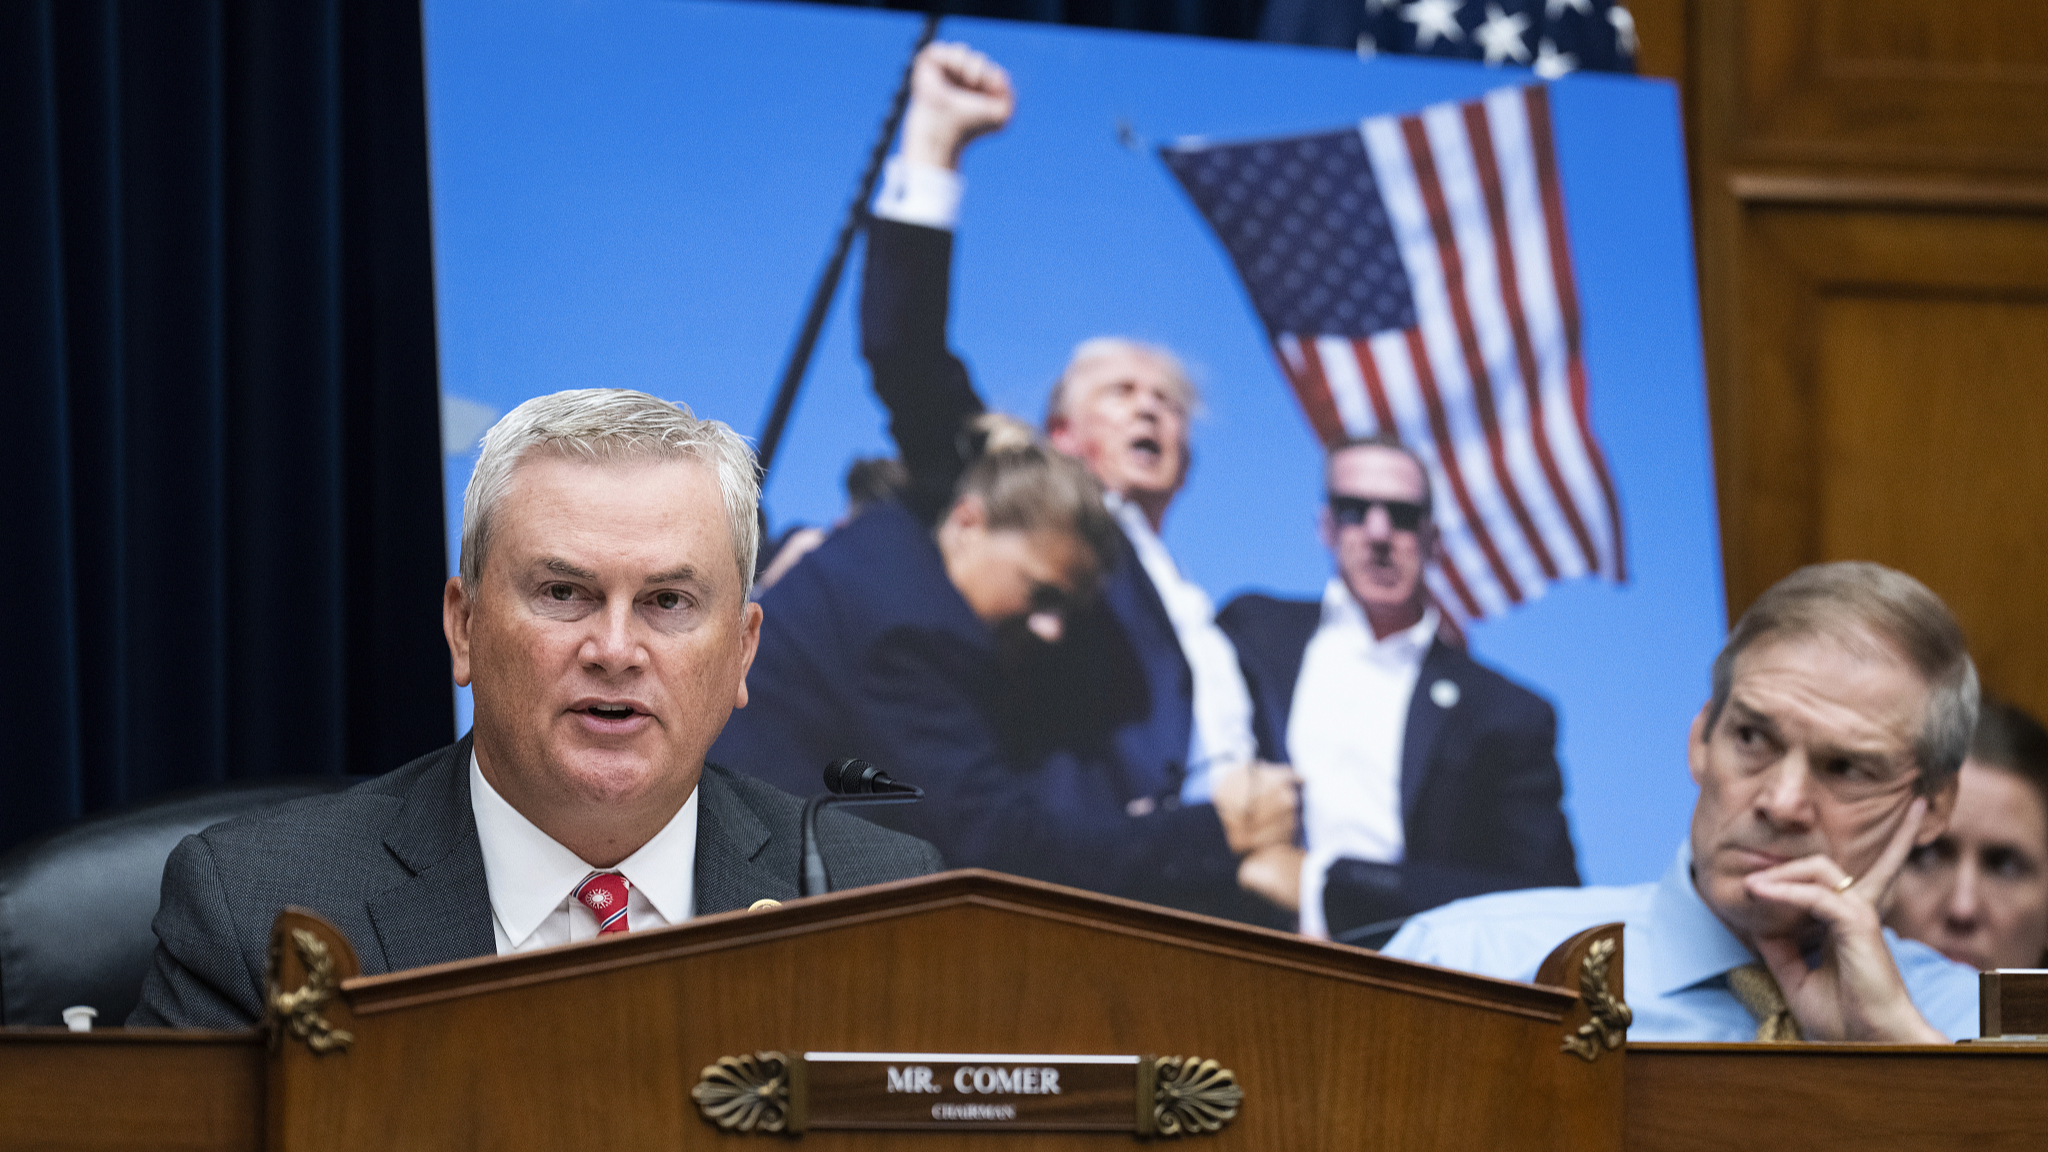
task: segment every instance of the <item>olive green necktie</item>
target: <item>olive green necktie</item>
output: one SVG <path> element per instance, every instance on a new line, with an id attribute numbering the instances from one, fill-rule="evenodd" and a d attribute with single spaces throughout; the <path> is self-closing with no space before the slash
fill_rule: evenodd
<path id="1" fill-rule="evenodd" d="M 1753 962 L 1727 972 L 1727 983 L 1732 994 L 1757 1021 L 1755 1039 L 1760 1042 L 1794 1042 L 1802 1039 L 1800 1028 L 1790 1011 L 1781 989 L 1769 969 L 1763 963 Z"/>

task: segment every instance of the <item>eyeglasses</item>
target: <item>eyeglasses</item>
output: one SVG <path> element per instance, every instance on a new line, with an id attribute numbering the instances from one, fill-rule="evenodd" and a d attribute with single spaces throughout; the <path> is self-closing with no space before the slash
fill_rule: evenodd
<path id="1" fill-rule="evenodd" d="M 1353 527 L 1363 525 L 1374 505 L 1385 509 L 1392 527 L 1396 530 L 1413 532 L 1417 530 L 1429 511 L 1428 504 L 1375 498 L 1348 496 L 1331 493 L 1328 497 L 1328 505 L 1334 519 L 1340 526 Z"/>

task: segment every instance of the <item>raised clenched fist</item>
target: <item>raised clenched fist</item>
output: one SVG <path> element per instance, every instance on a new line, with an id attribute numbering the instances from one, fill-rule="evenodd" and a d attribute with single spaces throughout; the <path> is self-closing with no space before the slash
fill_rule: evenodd
<path id="1" fill-rule="evenodd" d="M 970 140 L 1005 127 L 1015 108 L 1015 94 L 1005 70 L 981 53 L 961 43 L 934 42 L 920 52 L 914 64 L 911 97 L 904 124 L 902 154 L 906 161 L 950 169 L 957 168 L 960 154 Z"/>

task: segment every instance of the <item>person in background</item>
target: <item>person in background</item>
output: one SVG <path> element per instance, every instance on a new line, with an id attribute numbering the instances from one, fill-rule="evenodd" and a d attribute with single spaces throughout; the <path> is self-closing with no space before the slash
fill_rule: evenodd
<path id="1" fill-rule="evenodd" d="M 855 518 L 872 505 L 897 494 L 908 482 L 908 476 L 900 461 L 885 457 L 859 457 L 850 464 L 843 481 L 847 497 L 846 513 L 832 526 L 834 530 Z M 799 561 L 824 542 L 832 529 L 806 525 L 787 531 L 775 547 L 772 556 L 756 579 L 752 595 L 757 600 Z"/>
<path id="2" fill-rule="evenodd" d="M 1962 767 L 1956 808 L 1946 830 L 1932 842 L 1914 848 L 1896 882 L 1888 925 L 1901 935 L 1924 942 L 1950 958 L 1978 969 L 2048 967 L 2048 733 L 2033 717 L 2012 704 L 1986 696 L 1969 754 Z"/>
<path id="3" fill-rule="evenodd" d="M 1338 444 L 1325 460 L 1327 503 L 1318 516 L 1319 532 L 1338 569 L 1318 602 L 1245 595 L 1231 602 L 1217 618 L 1236 646 L 1255 702 L 1262 757 L 1292 764 L 1302 783 L 1304 846 L 1278 845 L 1246 857 L 1240 882 L 1299 915 L 1301 932 L 1340 940 L 1451 900 L 1497 890 L 1578 884 L 1573 846 L 1560 804 L 1564 787 L 1554 753 L 1556 718 L 1550 705 L 1444 641 L 1423 575 L 1437 546 L 1429 478 L 1422 461 L 1392 437 L 1380 436 Z"/>
<path id="4" fill-rule="evenodd" d="M 1977 1034 L 1977 973 L 1882 927 L 1879 910 L 1909 852 L 1940 837 L 1957 801 L 1957 776 L 1976 724 L 1979 686 L 1960 626 L 1940 599 L 1911 576 L 1871 563 L 1843 562 L 1801 568 L 1770 588 L 1740 617 L 1712 668 L 1711 696 L 1693 720 L 1686 746 L 1690 775 L 1699 788 L 1689 836 L 1659 883 L 1499 893 L 1462 900 L 1409 919 L 1383 950 L 1386 955 L 1500 977 L 1529 981 L 1554 946 L 1587 927 L 1620 920 L 1631 1039 L 1655 1041 L 1834 1040 L 1939 1044 Z"/>
<path id="5" fill-rule="evenodd" d="M 1066 834 L 1051 840 L 1016 827 L 1003 856 L 1033 874 L 1119 895 L 1276 925 L 1283 920 L 1270 905 L 1238 888 L 1239 860 L 1257 848 L 1294 842 L 1298 793 L 1289 769 L 1257 762 L 1250 699 L 1229 640 L 1215 624 L 1211 598 L 1181 572 L 1160 533 L 1190 468 L 1189 425 L 1198 398 L 1182 364 L 1163 348 L 1117 336 L 1079 343 L 1051 391 L 1044 426 L 1050 444 L 1082 463 L 1103 486 L 1116 531 L 1100 600 L 1065 620 L 1063 643 L 1021 651 L 1006 669 L 1009 753 L 1015 763 L 1036 765 L 1029 803 Z M 861 311 L 862 348 L 911 481 L 914 498 L 931 505 L 947 498 L 943 463 L 957 456 L 961 424 L 984 409 L 966 368 L 947 346 L 952 241 L 962 194 L 958 165 L 968 143 L 1009 123 L 1016 94 L 1004 69 L 966 45 L 939 43 L 924 48 L 916 62 L 899 152 L 888 164 L 870 219 Z"/>
<path id="6" fill-rule="evenodd" d="M 1003 734 L 1010 721 L 1003 669 L 1019 653 L 1060 639 L 1067 617 L 1091 601 L 1114 551 L 1114 528 L 1097 483 L 1081 465 L 1040 443 L 1020 421 L 988 414 L 975 421 L 952 460 L 906 458 L 912 482 L 837 530 L 761 599 L 764 615 L 760 646 L 747 681 L 750 705 L 732 720 L 711 751 L 712 759 L 798 792 L 818 792 L 823 766 L 842 757 L 857 756 L 926 789 L 922 804 L 863 812 L 861 817 L 932 838 L 954 865 L 1024 870 L 999 850 L 1013 821 L 1040 828 L 1046 822 L 1023 820 L 1017 796 L 1029 773 L 1009 755 Z M 951 499 L 935 506 L 921 498 L 950 484 Z"/>

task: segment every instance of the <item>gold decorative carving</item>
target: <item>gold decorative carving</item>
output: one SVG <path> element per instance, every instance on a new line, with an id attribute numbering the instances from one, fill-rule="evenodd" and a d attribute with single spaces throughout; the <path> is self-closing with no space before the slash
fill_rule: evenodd
<path id="1" fill-rule="evenodd" d="M 706 1118 L 726 1130 L 742 1132 L 783 1132 L 789 1118 L 791 1095 L 791 1062 L 779 1051 L 766 1051 L 748 1055 L 723 1057 L 702 1070 L 700 1082 L 690 1092 Z"/>
<path id="2" fill-rule="evenodd" d="M 751 903 L 748 909 L 750 911 L 762 910 L 781 906 L 781 901 L 771 898 L 761 898 Z"/>
<path id="3" fill-rule="evenodd" d="M 277 974 L 281 969 L 276 949 L 281 940 L 274 939 L 270 968 L 273 974 L 268 998 L 273 1040 L 285 1032 L 302 1041 L 314 1052 L 320 1054 L 345 1050 L 354 1042 L 353 1033 L 336 1029 L 320 1010 L 337 995 L 334 959 L 327 944 L 311 931 L 303 928 L 292 928 L 290 937 L 304 972 L 303 983 L 296 989 L 286 992 L 277 982 Z"/>
<path id="4" fill-rule="evenodd" d="M 1244 1094 L 1232 1071 L 1210 1058 L 1173 1056 L 1160 1058 L 1153 1062 L 1152 1133 L 1163 1138 L 1216 1132 L 1237 1116 Z"/>
<path id="5" fill-rule="evenodd" d="M 1580 966 L 1579 983 L 1581 997 L 1588 1010 L 1590 1019 L 1579 1027 L 1575 1034 L 1564 1038 L 1561 1051 L 1573 1053 L 1589 1063 L 1596 1060 L 1603 1051 L 1619 1048 L 1632 1021 L 1632 1010 L 1610 990 L 1610 972 L 1617 946 L 1616 939 L 1609 937 L 1592 942 Z"/>

